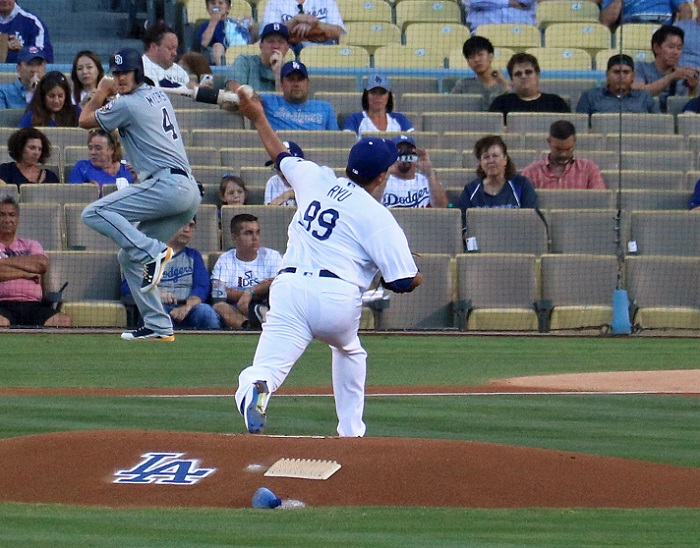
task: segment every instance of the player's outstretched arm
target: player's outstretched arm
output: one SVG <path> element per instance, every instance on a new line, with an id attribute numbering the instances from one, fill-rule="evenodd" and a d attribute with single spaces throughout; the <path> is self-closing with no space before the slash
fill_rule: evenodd
<path id="1" fill-rule="evenodd" d="M 276 161 L 278 155 L 287 151 L 287 149 L 272 128 L 267 119 L 259 97 L 251 97 L 240 88 L 236 92 L 239 98 L 238 106 L 241 113 L 254 123 L 261 140 L 268 154 L 273 161 Z"/>

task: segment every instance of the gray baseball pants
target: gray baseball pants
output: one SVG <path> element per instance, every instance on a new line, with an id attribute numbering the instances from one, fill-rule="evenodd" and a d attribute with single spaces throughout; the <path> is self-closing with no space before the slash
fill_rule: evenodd
<path id="1" fill-rule="evenodd" d="M 157 289 L 143 295 L 140 290 L 143 277 L 143 265 L 152 260 L 160 253 L 173 235 L 195 215 L 201 199 L 196 182 L 187 176 L 173 173 L 166 167 L 139 184 L 129 186 L 106 196 L 87 206 L 82 213 L 82 221 L 94 230 L 116 242 L 121 249 L 118 254 L 119 262 L 146 327 L 161 335 L 171 335 L 173 330 L 171 317 L 165 312 Z"/>

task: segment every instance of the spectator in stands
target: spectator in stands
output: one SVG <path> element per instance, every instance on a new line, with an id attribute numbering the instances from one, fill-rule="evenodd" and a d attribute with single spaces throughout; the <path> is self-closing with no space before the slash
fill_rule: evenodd
<path id="1" fill-rule="evenodd" d="M 464 222 L 466 209 L 471 208 L 538 208 L 538 202 L 537 195 L 530 181 L 525 177 L 516 173 L 516 167 L 508 155 L 507 146 L 499 135 L 488 135 L 478 140 L 474 146 L 474 154 L 478 161 L 478 166 L 476 171 L 478 178 L 466 185 L 459 199 L 458 204 L 462 212 Z"/>
<path id="2" fill-rule="evenodd" d="M 37 85 L 45 73 L 46 61 L 43 51 L 33 46 L 20 50 L 17 56 L 17 67 L 18 79 L 10 83 L 0 85 L 0 108 L 9 109 L 26 109 L 31 100 Z"/>
<path id="3" fill-rule="evenodd" d="M 489 112 L 502 112 L 504 116 L 504 122 L 507 122 L 507 115 L 511 112 L 550 112 L 567 113 L 571 111 L 566 101 L 556 94 L 543 93 L 539 90 L 540 74 L 540 67 L 536 57 L 527 53 L 517 53 L 512 56 L 507 65 L 507 69 L 513 85 L 514 92 L 501 95 L 495 98 L 489 107 Z"/>
<path id="4" fill-rule="evenodd" d="M 241 54 L 234 61 L 226 82 L 226 89 L 233 92 L 241 85 L 246 84 L 251 86 L 256 92 L 267 91 L 281 91 L 280 71 L 284 63 L 284 59 L 290 47 L 287 27 L 280 23 L 270 23 L 264 27 L 260 35 L 259 48 L 260 46 L 260 55 L 246 54 Z"/>
<path id="5" fill-rule="evenodd" d="M 700 70 L 700 0 L 694 0 L 694 4 L 697 11 L 697 17 L 675 22 L 674 25 L 684 31 L 685 37 L 682 55 L 679 63 L 683 66 L 689 66 Z"/>
<path id="6" fill-rule="evenodd" d="M 494 54 L 494 48 L 492 44 L 487 38 L 479 36 L 472 36 L 463 43 L 462 53 L 471 70 L 475 73 L 476 77 L 462 78 L 457 81 L 451 91 L 452 94 L 481 94 L 484 98 L 484 105 L 490 105 L 497 96 L 510 91 L 511 87 L 501 71 L 495 70 L 492 65 Z"/>
<path id="7" fill-rule="evenodd" d="M 220 318 L 211 305 L 206 303 L 210 294 L 210 285 L 209 274 L 200 251 L 188 246 L 196 228 L 196 217 L 177 231 L 167 244 L 173 249 L 173 257 L 168 263 L 161 279 L 157 286 L 165 310 L 172 318 L 174 327 L 178 329 L 184 328 L 214 330 L 221 328 Z M 131 291 L 125 278 L 121 285 L 122 296 L 131 296 Z"/>
<path id="8" fill-rule="evenodd" d="M 231 174 L 225 174 L 220 181 L 220 188 L 219 192 L 221 205 L 244 205 L 246 202 L 248 192 L 244 180 L 239 176 Z"/>
<path id="9" fill-rule="evenodd" d="M 660 113 L 659 105 L 647 91 L 631 88 L 635 77 L 634 62 L 630 56 L 623 54 L 615 54 L 608 59 L 606 77 L 606 86 L 589 89 L 583 92 L 580 97 L 575 112 L 588 114 L 601 113 Z"/>
<path id="10" fill-rule="evenodd" d="M 384 184 L 377 188 L 377 196 L 381 196 L 381 203 L 388 208 L 404 208 L 447 207 L 448 199 L 433 168 L 428 152 L 424 149 L 418 149 L 412 136 L 400 135 L 392 140 L 397 146 L 399 153 L 398 160 L 389 169 L 389 175 Z"/>
<path id="11" fill-rule="evenodd" d="M 465 10 L 466 16 L 466 23 L 473 33 L 481 24 L 509 24 L 532 25 L 536 25 L 536 18 L 537 0 L 503 0 L 495 2 L 494 0 L 461 0 Z"/>
<path id="12" fill-rule="evenodd" d="M 599 18 L 600 22 L 614 31 L 619 24 L 632 23 L 672 24 L 674 20 L 679 21 L 689 19 L 693 16 L 687 0 L 623 0 L 601 0 L 601 10 Z"/>
<path id="13" fill-rule="evenodd" d="M 414 126 L 404 114 L 393 112 L 394 99 L 389 80 L 386 76 L 379 74 L 372 74 L 368 78 L 361 100 L 363 111 L 350 114 L 346 120 L 344 126 L 344 131 L 351 131 L 357 135 L 359 140 L 364 132 L 398 132 L 414 132 Z"/>
<path id="14" fill-rule="evenodd" d="M 281 171 L 277 169 L 275 162 L 268 160 L 264 166 L 273 166 L 276 174 L 269 178 L 265 185 L 264 202 L 265 205 L 282 206 L 289 206 L 296 207 L 295 192 L 289 184 Z M 283 141 L 283 143 L 292 156 L 304 158 L 303 150 L 295 143 L 291 141 Z"/>
<path id="15" fill-rule="evenodd" d="M 606 187 L 599 168 L 593 161 L 573 156 L 576 142 L 576 133 L 574 125 L 566 120 L 559 120 L 551 124 L 547 141 L 550 151 L 546 158 L 535 162 L 528 166 L 522 171 L 522 175 L 531 181 L 535 189 L 605 189 Z"/>
<path id="16" fill-rule="evenodd" d="M 188 74 L 190 83 L 200 87 L 214 88 L 214 84 L 212 70 L 206 57 L 200 53 L 191 51 L 184 54 L 179 58 L 178 63 Z"/>
<path id="17" fill-rule="evenodd" d="M 29 105 L 18 125 L 20 127 L 39 127 L 43 126 L 54 127 L 78 127 L 78 120 L 81 109 L 71 102 L 71 89 L 67 79 L 61 71 L 49 71 L 40 81 Z"/>
<path id="18" fill-rule="evenodd" d="M 282 23 L 286 25 L 289 31 L 290 41 L 297 53 L 303 46 L 318 44 L 337 44 L 345 29 L 343 20 L 335 0 L 269 0 L 266 5 L 261 26 L 273 23 Z"/>
<path id="19" fill-rule="evenodd" d="M 8 35 L 8 51 L 5 63 L 18 63 L 18 53 L 24 48 L 34 47 L 43 50 L 45 58 L 48 63 L 53 63 L 54 56 L 48 30 L 44 23 L 35 15 L 23 9 L 13 0 L 1 0 L 0 5 L 0 33 Z"/>
<path id="20" fill-rule="evenodd" d="M 243 18 L 233 19 L 228 16 L 231 9 L 231 0 L 206 0 L 206 8 L 210 18 L 208 22 L 202 23 L 196 33 L 196 42 L 210 62 L 216 66 L 225 65 L 225 53 L 228 46 L 245 45 L 251 43 L 250 27 L 252 22 L 251 18 Z"/>
<path id="21" fill-rule="evenodd" d="M 282 258 L 278 251 L 260 246 L 260 226 L 257 217 L 249 214 L 240 214 L 233 217 L 230 224 L 231 235 L 235 246 L 220 257 L 214 267 L 211 275 L 213 288 L 225 286 L 225 299 L 215 303 L 214 308 L 220 315 L 225 326 L 233 329 L 258 328 L 264 321 L 268 306 L 269 287 L 282 265 Z"/>
<path id="22" fill-rule="evenodd" d="M 689 205 L 689 209 L 696 212 L 700 212 L 700 178 L 696 183 Z"/>
<path id="23" fill-rule="evenodd" d="M 134 176 L 128 164 L 122 162 L 122 149 L 117 132 L 110 133 L 99 128 L 88 131 L 87 143 L 89 159 L 81 160 L 76 163 L 72 169 L 68 178 L 68 183 L 95 183 L 99 185 L 101 192 L 103 184 L 116 184 L 119 189 L 134 183 Z"/>
<path id="24" fill-rule="evenodd" d="M 182 86 L 195 87 L 191 82 L 186 70 L 174 62 L 177 56 L 178 42 L 177 34 L 163 22 L 159 22 L 148 28 L 144 35 L 143 41 L 145 53 L 143 55 L 144 73 L 154 84 L 163 87 L 177 87 Z"/>
<path id="25" fill-rule="evenodd" d="M 668 25 L 663 25 L 654 32 L 651 41 L 651 47 L 654 57 L 653 62 L 638 62 L 636 66 L 636 75 L 631 89 L 642 89 L 659 98 L 661 112 L 667 112 L 667 100 L 669 96 L 688 96 L 693 97 L 697 94 L 698 80 L 698 69 L 691 67 L 679 66 L 679 61 L 684 45 L 684 31 L 677 27 Z"/>
<path id="26" fill-rule="evenodd" d="M 696 97 L 685 104 L 682 110 L 683 113 L 700 113 L 700 97 Z"/>
<path id="27" fill-rule="evenodd" d="M 49 266 L 49 260 L 38 241 L 16 237 L 20 219 L 20 209 L 16 200 L 6 194 L 0 198 L 0 327 L 20 325 L 27 326 L 67 327 L 71 325 L 71 318 L 43 301 L 44 278 Z"/>
<path id="28" fill-rule="evenodd" d="M 40 131 L 32 126 L 15 131 L 8 139 L 8 153 L 14 161 L 0 164 L 0 179 L 8 184 L 15 184 L 19 188 L 22 184 L 39 183 L 59 183 L 59 177 L 52 171 L 44 168 L 44 164 L 51 154 L 51 145 L 47 137 Z"/>
<path id="29" fill-rule="evenodd" d="M 94 94 L 100 81 L 104 76 L 104 70 L 100 58 L 95 52 L 84 50 L 77 53 L 72 64 L 71 78 L 73 89 L 72 97 L 73 103 L 83 107 L 90 99 Z"/>
<path id="30" fill-rule="evenodd" d="M 265 93 L 260 95 L 266 116 L 275 131 L 284 130 L 339 130 L 336 115 L 331 105 L 325 101 L 308 99 L 309 91 L 309 81 L 307 69 L 303 62 L 291 61 L 284 64 L 280 72 L 283 96 Z"/>

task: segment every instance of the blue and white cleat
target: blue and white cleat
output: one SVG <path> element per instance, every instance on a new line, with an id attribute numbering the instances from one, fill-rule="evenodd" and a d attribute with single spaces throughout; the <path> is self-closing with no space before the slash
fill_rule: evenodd
<path id="1" fill-rule="evenodd" d="M 250 433 L 255 434 L 262 433 L 266 425 L 266 416 L 265 412 L 270 395 L 266 381 L 260 380 L 254 383 L 252 388 L 249 402 L 244 401 L 244 405 L 243 414 L 247 429 Z"/>

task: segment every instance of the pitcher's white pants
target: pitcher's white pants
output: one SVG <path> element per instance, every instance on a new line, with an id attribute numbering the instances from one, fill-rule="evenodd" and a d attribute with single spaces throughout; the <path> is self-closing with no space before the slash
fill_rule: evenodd
<path id="1" fill-rule="evenodd" d="M 361 312 L 361 292 L 357 286 L 339 279 L 319 277 L 317 270 L 313 274 L 305 273 L 300 269 L 295 273 L 280 273 L 270 287 L 270 308 L 256 351 L 253 364 L 241 372 L 236 397 L 238 409 L 251 391 L 254 381 L 265 380 L 271 393 L 275 392 L 282 384 L 294 365 L 314 338 L 318 339 L 328 344 L 332 351 L 332 378 L 338 424 L 337 431 L 340 436 L 364 436 L 366 428 L 363 419 L 366 373 L 366 352 L 360 342 L 358 335 Z"/>

